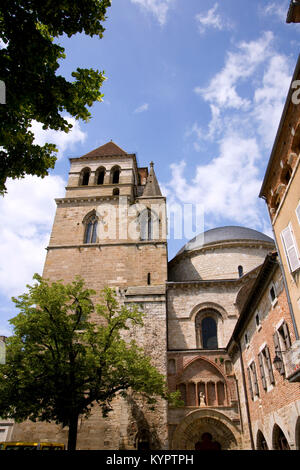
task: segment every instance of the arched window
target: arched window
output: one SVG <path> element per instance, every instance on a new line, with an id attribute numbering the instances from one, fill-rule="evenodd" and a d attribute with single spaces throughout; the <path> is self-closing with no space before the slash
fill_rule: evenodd
<path id="1" fill-rule="evenodd" d="M 84 239 L 84 243 L 96 243 L 97 239 L 97 230 L 98 220 L 95 214 L 93 214 L 87 219 L 86 224 Z"/>
<path id="2" fill-rule="evenodd" d="M 203 349 L 218 349 L 217 328 L 217 323 L 215 319 L 214 311 L 199 312 L 196 317 L 195 321 L 196 335 L 196 339 L 197 347 Z"/>
<path id="3" fill-rule="evenodd" d="M 105 168 L 101 167 L 97 169 L 95 176 L 95 183 L 98 185 L 102 185 L 104 184 Z"/>
<path id="4" fill-rule="evenodd" d="M 113 167 L 111 170 L 111 183 L 114 184 L 119 184 L 120 174 L 120 168 L 118 167 Z"/>
<path id="5" fill-rule="evenodd" d="M 145 209 L 145 210 L 141 212 L 139 216 L 140 230 L 140 234 L 141 240 L 152 240 L 153 238 L 154 233 L 153 232 L 153 228 L 154 216 L 150 209 Z"/>
<path id="6" fill-rule="evenodd" d="M 80 180 L 80 185 L 82 185 L 84 186 L 89 184 L 90 173 L 90 169 L 89 168 L 85 168 L 81 171 Z"/>
<path id="7" fill-rule="evenodd" d="M 238 268 L 239 277 L 242 277 L 243 275 L 243 266 L 239 265 Z"/>

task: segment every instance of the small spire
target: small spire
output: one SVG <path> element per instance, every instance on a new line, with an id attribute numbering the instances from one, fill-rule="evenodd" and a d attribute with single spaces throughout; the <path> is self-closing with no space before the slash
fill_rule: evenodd
<path id="1" fill-rule="evenodd" d="M 162 196 L 160 188 L 154 171 L 154 164 L 152 160 L 150 163 L 150 167 L 149 176 L 148 176 L 146 185 L 144 189 L 143 196 L 151 197 L 152 196 Z"/>

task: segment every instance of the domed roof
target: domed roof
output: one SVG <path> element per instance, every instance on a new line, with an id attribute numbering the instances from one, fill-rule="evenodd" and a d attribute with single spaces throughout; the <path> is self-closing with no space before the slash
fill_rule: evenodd
<path id="1" fill-rule="evenodd" d="M 188 252 L 200 249 L 205 246 L 217 243 L 240 240 L 241 241 L 251 241 L 253 240 L 268 243 L 274 244 L 273 239 L 266 235 L 260 232 L 253 229 L 248 228 L 239 226 L 226 226 L 224 227 L 220 227 L 208 230 L 198 235 L 184 245 L 182 249 L 178 252 L 176 256 L 184 252 Z"/>

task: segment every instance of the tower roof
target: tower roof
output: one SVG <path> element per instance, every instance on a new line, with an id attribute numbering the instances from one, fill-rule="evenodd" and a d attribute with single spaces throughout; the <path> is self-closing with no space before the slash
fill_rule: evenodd
<path id="1" fill-rule="evenodd" d="M 155 174 L 153 162 L 150 162 L 150 171 L 147 180 L 145 188 L 143 193 L 143 197 L 162 196 L 160 188 Z"/>
<path id="2" fill-rule="evenodd" d="M 113 156 L 122 155 L 128 155 L 127 153 L 112 141 L 111 141 L 93 150 L 79 158 L 101 157 Z"/>

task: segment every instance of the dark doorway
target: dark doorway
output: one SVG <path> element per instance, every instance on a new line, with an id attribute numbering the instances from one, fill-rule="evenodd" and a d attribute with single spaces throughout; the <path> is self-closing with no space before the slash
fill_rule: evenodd
<path id="1" fill-rule="evenodd" d="M 198 441 L 195 445 L 195 450 L 211 450 L 216 451 L 221 450 L 221 446 L 219 442 L 215 441 L 213 441 L 212 435 L 209 433 L 204 433 L 201 437 L 201 441 Z"/>

